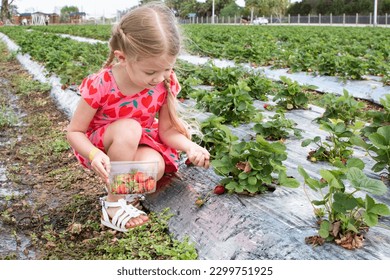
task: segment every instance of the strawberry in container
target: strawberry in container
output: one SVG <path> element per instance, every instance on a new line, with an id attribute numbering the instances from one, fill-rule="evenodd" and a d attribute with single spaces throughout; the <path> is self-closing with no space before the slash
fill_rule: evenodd
<path id="1" fill-rule="evenodd" d="M 108 189 L 112 194 L 140 194 L 151 193 L 156 190 L 156 182 L 158 163 L 156 162 L 125 161 L 123 162 L 111 162 L 111 168 L 110 179 Z"/>

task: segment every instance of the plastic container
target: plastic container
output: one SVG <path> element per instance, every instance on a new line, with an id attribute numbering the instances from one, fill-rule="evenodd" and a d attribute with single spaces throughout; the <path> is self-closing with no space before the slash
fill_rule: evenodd
<path id="1" fill-rule="evenodd" d="M 113 194 L 140 194 L 151 193 L 155 192 L 157 179 L 158 165 L 157 161 L 150 162 L 142 161 L 112 161 L 111 164 L 111 171 L 109 176 L 109 180 L 108 191 Z"/>

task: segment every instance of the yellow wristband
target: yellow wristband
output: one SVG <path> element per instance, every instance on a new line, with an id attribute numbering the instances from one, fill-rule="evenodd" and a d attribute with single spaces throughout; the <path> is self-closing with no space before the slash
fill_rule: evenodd
<path id="1" fill-rule="evenodd" d="M 96 154 L 99 150 L 99 149 L 95 147 L 90 151 L 88 156 L 90 161 L 92 162 Z"/>

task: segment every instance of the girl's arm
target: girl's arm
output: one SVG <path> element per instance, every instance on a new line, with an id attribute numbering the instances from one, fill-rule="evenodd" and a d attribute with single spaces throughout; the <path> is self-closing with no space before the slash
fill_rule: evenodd
<path id="1" fill-rule="evenodd" d="M 159 114 L 159 134 L 160 138 L 165 144 L 174 149 L 182 151 L 186 153 L 190 161 L 195 165 L 207 168 L 209 167 L 210 154 L 207 150 L 197 144 L 193 142 L 184 135 L 175 129 L 170 120 L 168 111 L 168 107 L 165 103 L 161 108 Z"/>
<path id="2" fill-rule="evenodd" d="M 69 124 L 67 130 L 67 138 L 71 146 L 81 155 L 86 158 L 90 158 L 92 168 L 108 183 L 108 174 L 110 170 L 110 160 L 106 154 L 100 150 L 95 147 L 90 141 L 85 134 L 92 119 L 96 113 L 96 109 L 93 109 L 85 100 L 81 98 L 79 103 Z"/>

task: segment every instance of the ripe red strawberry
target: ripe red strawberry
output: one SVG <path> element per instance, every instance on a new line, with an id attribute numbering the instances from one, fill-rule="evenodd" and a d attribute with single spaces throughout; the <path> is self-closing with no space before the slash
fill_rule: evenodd
<path id="1" fill-rule="evenodd" d="M 225 187 L 221 185 L 217 185 L 214 189 L 214 193 L 218 195 L 220 195 L 224 194 L 226 190 L 225 191 Z"/>
<path id="2" fill-rule="evenodd" d="M 156 181 L 152 178 L 148 178 L 145 182 L 145 190 L 148 192 L 150 192 L 154 190 L 155 189 Z"/>
<path id="3" fill-rule="evenodd" d="M 191 166 L 192 164 L 192 162 L 187 158 L 185 162 L 185 163 L 187 166 Z"/>
<path id="4" fill-rule="evenodd" d="M 141 182 L 145 182 L 147 178 L 145 174 L 143 172 L 139 171 L 137 171 L 134 175 L 134 180 L 139 183 Z"/>
<path id="5" fill-rule="evenodd" d="M 122 184 L 118 186 L 116 190 L 116 193 L 119 194 L 127 194 L 128 192 L 128 191 L 125 185 L 123 184 Z"/>
<path id="6" fill-rule="evenodd" d="M 264 109 L 268 109 L 266 108 L 270 105 L 266 103 L 266 104 L 263 105 Z"/>

